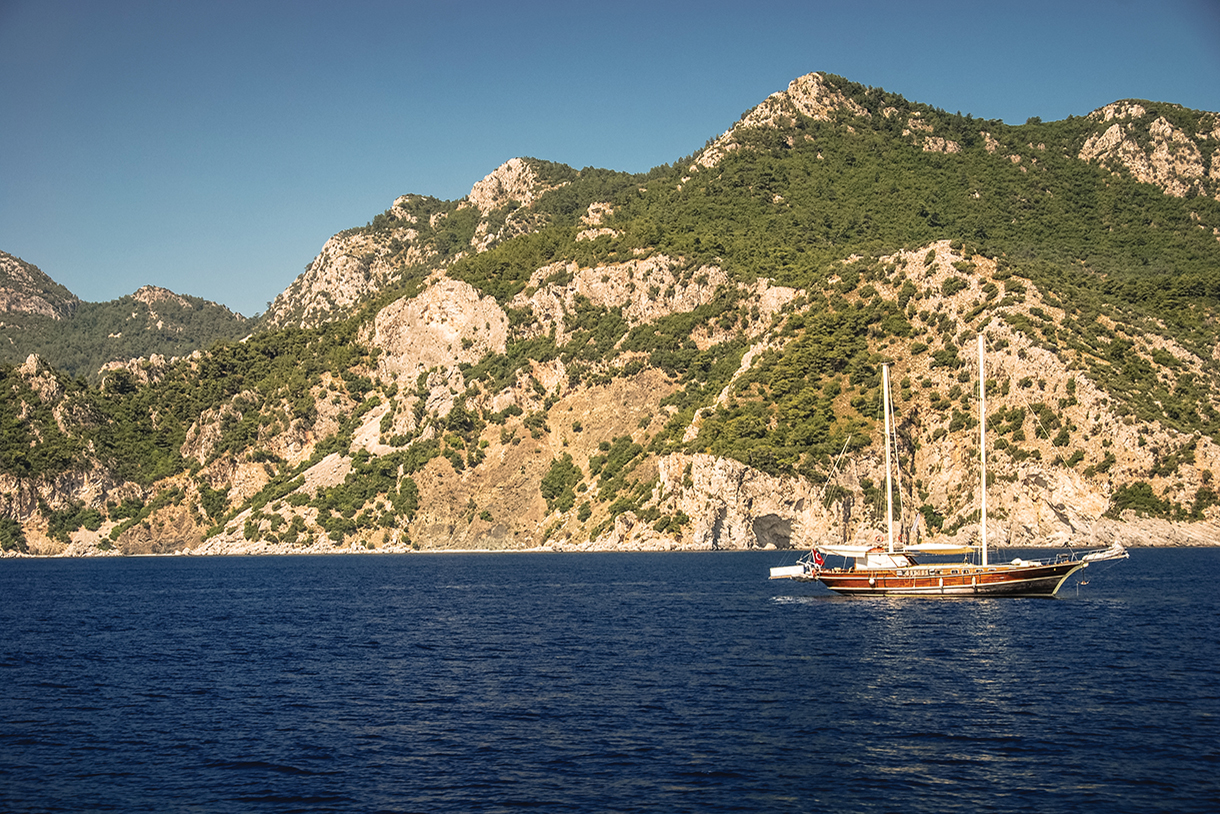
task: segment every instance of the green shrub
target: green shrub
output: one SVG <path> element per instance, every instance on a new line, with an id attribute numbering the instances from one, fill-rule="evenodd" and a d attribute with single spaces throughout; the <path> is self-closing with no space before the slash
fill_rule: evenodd
<path id="1" fill-rule="evenodd" d="M 579 484 L 583 477 L 580 469 L 575 464 L 570 454 L 564 453 L 561 457 L 553 460 L 547 473 L 542 479 L 540 486 L 541 493 L 545 500 L 549 511 L 565 512 L 573 507 L 575 500 L 575 487 Z"/>
<path id="2" fill-rule="evenodd" d="M 1118 518 L 1125 510 L 1130 510 L 1139 515 L 1158 517 L 1170 517 L 1174 508 L 1172 504 L 1155 496 L 1151 486 L 1147 482 L 1138 481 L 1123 486 L 1115 490 L 1111 499 L 1111 507 L 1107 513 L 1109 517 Z"/>
<path id="3" fill-rule="evenodd" d="M 17 551 L 23 553 L 28 553 L 27 544 L 21 524 L 11 517 L 0 517 L 0 549 L 7 551 Z"/>

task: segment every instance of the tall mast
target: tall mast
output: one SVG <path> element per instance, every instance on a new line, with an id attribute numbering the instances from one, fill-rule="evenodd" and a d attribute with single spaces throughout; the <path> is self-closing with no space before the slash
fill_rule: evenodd
<path id="1" fill-rule="evenodd" d="M 891 466 L 891 421 L 889 388 L 888 365 L 883 365 L 883 393 L 885 432 L 885 460 L 886 482 L 887 524 L 888 552 L 894 554 L 893 516 Z"/>
<path id="2" fill-rule="evenodd" d="M 985 568 L 988 564 L 987 525 L 987 479 L 986 456 L 986 418 L 984 368 L 984 336 L 981 332 L 978 337 L 979 371 L 980 439 L 981 481 L 981 526 L 980 531 L 981 563 Z"/>

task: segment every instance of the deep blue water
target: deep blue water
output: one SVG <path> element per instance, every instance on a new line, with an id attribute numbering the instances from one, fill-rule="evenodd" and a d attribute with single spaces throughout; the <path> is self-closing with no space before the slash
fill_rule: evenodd
<path id="1" fill-rule="evenodd" d="M 238 812 L 343 811 L 893 811 L 897 812 L 1220 811 L 1220 550 L 1143 550 L 1112 566 L 1090 568 L 1088 586 L 1065 585 L 1059 599 L 926 600 L 841 599 L 819 586 L 767 581 L 767 569 L 793 559 L 778 553 L 420 555 L 0 561 L 0 809 L 7 811 Z"/>

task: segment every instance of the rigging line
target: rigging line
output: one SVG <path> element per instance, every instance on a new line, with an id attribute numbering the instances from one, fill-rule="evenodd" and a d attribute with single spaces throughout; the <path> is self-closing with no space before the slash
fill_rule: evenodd
<path id="1" fill-rule="evenodd" d="M 837 478 L 840 463 L 847 452 L 853 435 L 849 434 L 839 455 L 833 460 L 831 468 L 825 480 L 817 497 L 818 504 L 825 508 L 825 495 L 830 482 Z M 810 543 L 811 549 L 816 546 L 816 540 Z"/>
<path id="2" fill-rule="evenodd" d="M 893 450 L 895 463 L 894 467 L 895 483 L 895 490 L 899 503 L 899 521 L 900 535 L 906 542 L 910 542 L 905 525 L 907 519 L 907 502 L 903 497 L 901 476 L 902 462 L 899 454 L 898 433 L 897 422 L 891 401 L 891 426 L 893 437 Z"/>
<path id="3" fill-rule="evenodd" d="M 843 448 L 832 464 L 831 470 L 823 484 L 819 497 L 819 502 L 824 506 L 825 495 L 831 479 L 837 479 L 840 464 L 847 451 L 853 436 L 849 434 L 846 440 Z"/>
<path id="4" fill-rule="evenodd" d="M 830 508 L 826 506 L 825 499 L 827 489 L 832 480 L 837 480 L 840 463 L 847 452 L 853 435 L 849 433 L 841 451 L 834 461 L 826 479 L 818 496 L 818 503 L 825 509 Z M 816 545 L 816 541 L 810 541 L 811 551 Z"/>
<path id="5" fill-rule="evenodd" d="M 819 494 L 819 503 L 824 500 L 826 491 L 831 480 L 837 477 L 839 465 L 848 449 L 852 436 L 850 433 L 845 442 L 843 449 L 833 462 L 831 469 L 823 485 Z"/>

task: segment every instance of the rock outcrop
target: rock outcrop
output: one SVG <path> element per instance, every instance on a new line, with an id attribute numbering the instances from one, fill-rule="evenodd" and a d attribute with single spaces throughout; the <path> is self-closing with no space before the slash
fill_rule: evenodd
<path id="1" fill-rule="evenodd" d="M 313 327 L 345 315 L 375 294 L 401 282 L 407 273 L 428 266 L 434 271 L 443 269 L 467 254 L 483 252 L 506 239 L 537 227 L 542 220 L 528 210 L 540 195 L 564 183 L 543 181 L 527 159 L 512 158 L 475 184 L 465 199 L 451 204 L 413 195 L 399 196 L 385 213 L 364 229 L 352 229 L 333 236 L 298 278 L 270 304 L 265 318 L 273 326 Z M 446 230 L 455 214 L 472 206 L 481 215 L 466 246 L 455 246 L 447 242 Z M 515 210 L 497 219 L 495 213 L 504 209 Z"/>
<path id="2" fill-rule="evenodd" d="M 1196 134 L 1186 133 L 1163 116 L 1151 117 L 1142 105 L 1132 102 L 1118 102 L 1090 113 L 1090 118 L 1101 123 L 1112 122 L 1104 131 L 1090 136 L 1082 146 L 1078 156 L 1081 160 L 1098 163 L 1112 170 L 1125 169 L 1138 181 L 1155 185 L 1166 194 L 1178 197 L 1190 195 L 1207 195 L 1220 201 L 1220 152 L 1214 153 L 1209 167 L 1195 139 L 1220 141 L 1220 117 L 1211 116 L 1212 129 Z"/>
<path id="3" fill-rule="evenodd" d="M 0 250 L 0 318 L 7 313 L 18 313 L 42 316 L 58 320 L 69 316 L 81 302 L 65 288 L 57 283 L 35 266 Z"/>
<path id="4" fill-rule="evenodd" d="M 749 112 L 732 128 L 716 139 L 696 156 L 692 171 L 702 168 L 709 169 L 717 165 L 726 154 L 740 148 L 738 136 L 744 129 L 786 127 L 794 124 L 796 113 L 818 120 L 829 121 L 837 111 L 842 110 L 849 114 L 866 117 L 872 115 L 857 103 L 828 85 L 823 74 L 815 72 L 794 79 L 785 90 L 774 93 Z"/>
<path id="5" fill-rule="evenodd" d="M 566 318 L 576 312 L 578 299 L 583 299 L 598 307 L 622 309 L 623 317 L 632 325 L 650 322 L 671 314 L 687 312 L 712 301 L 719 286 L 729 281 L 727 275 L 717 266 L 708 266 L 683 272 L 681 261 L 661 255 L 581 269 L 576 263 L 549 264 L 540 268 L 531 276 L 529 288 L 511 301 L 510 307 L 529 308 L 537 320 L 536 334 L 544 334 L 554 328 L 558 343 L 566 338 Z M 567 282 L 547 282 L 557 278 Z"/>
<path id="6" fill-rule="evenodd" d="M 370 235 L 344 233 L 331 238 L 302 274 L 269 305 L 266 317 L 273 326 L 314 327 L 343 314 L 376 292 L 396 282 L 400 277 L 399 269 L 390 262 L 382 241 Z M 395 235 L 410 242 L 412 230 L 404 225 L 392 230 Z M 427 255 L 412 259 L 424 260 Z"/>
<path id="7" fill-rule="evenodd" d="M 419 374 L 432 369 L 454 369 L 464 363 L 473 364 L 489 353 L 503 353 L 507 346 L 508 318 L 492 297 L 484 296 L 464 282 L 446 278 L 440 280 L 415 297 L 400 299 L 382 309 L 375 317 L 369 342 L 383 351 L 378 362 L 378 374 L 384 380 L 393 380 L 412 387 Z"/>
<path id="8" fill-rule="evenodd" d="M 511 203 L 521 206 L 527 207 L 534 203 L 541 194 L 556 187 L 542 182 L 530 164 L 521 158 L 513 158 L 503 164 L 494 171 L 474 185 L 466 200 L 485 216 L 497 209 Z"/>

